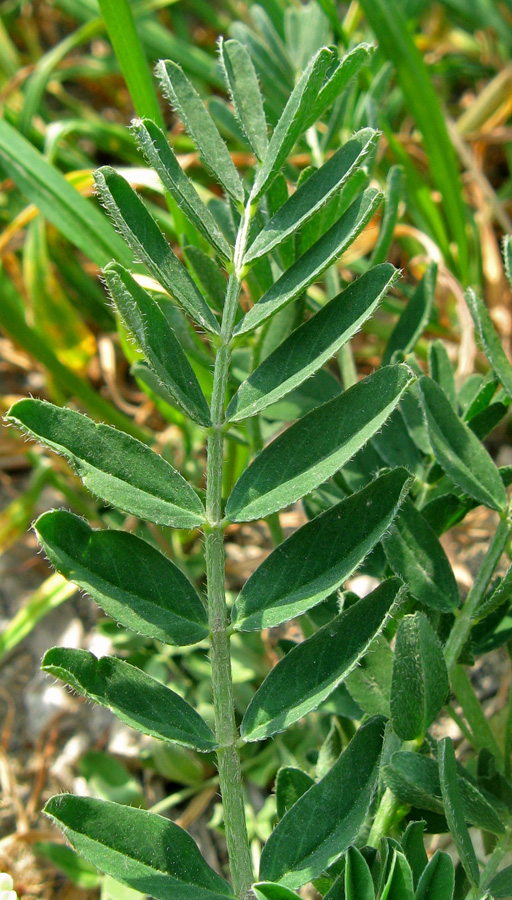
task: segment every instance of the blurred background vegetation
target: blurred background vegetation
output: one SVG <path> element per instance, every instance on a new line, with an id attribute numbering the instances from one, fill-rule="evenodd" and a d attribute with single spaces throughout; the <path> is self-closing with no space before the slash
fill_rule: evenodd
<path id="1" fill-rule="evenodd" d="M 512 337 L 511 300 L 500 249 L 501 238 L 512 231 L 511 169 L 512 159 L 512 0 L 355 0 L 351 3 L 215 0 L 1 0 L 0 7 L 0 411 L 32 393 L 60 404 L 71 402 L 97 420 L 117 425 L 146 442 L 157 432 L 157 445 L 199 488 L 203 487 L 204 451 L 200 435 L 150 382 L 133 345 L 115 322 L 99 277 L 100 267 L 113 257 L 126 261 L 126 248 L 92 195 L 92 172 L 98 165 L 114 165 L 136 189 L 215 306 L 216 274 L 185 218 L 140 157 L 128 127 L 135 114 L 163 121 L 179 160 L 214 209 L 216 191 L 184 131 L 156 94 L 151 72 L 157 59 L 170 58 L 181 64 L 206 101 L 240 168 L 253 160 L 225 96 L 216 57 L 217 36 L 231 34 L 249 46 L 264 92 L 268 120 L 275 123 L 304 60 L 322 43 L 337 43 L 342 54 L 361 42 L 377 45 L 339 99 L 322 134 L 298 147 L 286 173 L 292 183 L 367 123 L 383 131 L 371 178 L 389 191 L 383 215 L 370 223 L 338 268 L 342 278 L 386 257 L 403 270 L 404 281 L 352 343 L 353 357 L 346 357 L 276 409 L 264 432 L 230 442 L 231 484 L 261 439 L 328 397 L 336 378 L 369 372 L 379 361 L 398 316 L 430 259 L 438 264 L 436 299 L 418 330 L 417 356 L 426 359 L 426 339 L 442 338 L 458 378 L 486 370 L 462 295 L 470 284 L 484 297 L 507 351 Z M 23 898 L 97 897 L 128 900 L 134 893 L 103 878 L 61 845 L 38 814 L 46 795 L 77 783 L 96 795 L 162 810 L 176 808 L 213 860 L 222 857 L 222 815 L 215 802 L 216 783 L 207 757 L 113 733 L 110 722 L 48 692 L 36 674 L 39 654 L 67 628 L 68 638 L 108 652 L 109 648 L 166 682 L 179 673 L 179 688 L 211 720 L 205 648 L 169 648 L 126 633 L 98 614 L 35 554 L 35 539 L 26 532 L 38 511 L 64 505 L 101 527 L 108 524 L 132 530 L 163 549 L 200 584 L 203 574 L 202 549 L 197 535 L 141 524 L 94 503 L 65 463 L 5 428 L 0 438 L 0 547 L 3 584 L 0 643 L 2 731 L 0 743 L 0 869 L 11 871 Z M 269 832 L 276 805 L 269 788 L 280 764 L 327 767 L 343 731 L 350 737 L 350 716 L 325 704 L 321 712 L 264 747 L 246 747 L 244 765 L 253 807 L 249 826 L 255 854 Z M 236 698 L 244 706 L 274 661 L 275 634 L 234 638 Z M 265 525 L 231 526 L 227 533 L 229 588 L 236 591 L 272 545 Z M 211 360 L 201 338 L 174 307 L 168 310 L 207 396 L 211 387 Z M 490 438 L 495 452 L 509 443 L 507 419 Z M 475 521 L 470 545 L 486 539 L 486 525 Z M 280 518 L 286 533 L 300 522 L 293 510 Z M 253 299 L 262 293 L 256 278 L 248 286 Z M 499 692 L 490 674 L 490 699 Z M 78 617 L 83 632 L 71 633 Z"/>

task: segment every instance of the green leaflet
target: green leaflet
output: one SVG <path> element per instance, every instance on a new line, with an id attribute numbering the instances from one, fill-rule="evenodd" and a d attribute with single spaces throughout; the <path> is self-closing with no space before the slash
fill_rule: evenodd
<path id="1" fill-rule="evenodd" d="M 65 237 L 99 266 L 104 266 L 113 255 L 127 265 L 131 264 L 131 254 L 104 215 L 80 194 L 55 167 L 50 164 L 17 130 L 2 119 L 0 123 L 0 158 L 2 166 L 18 188 Z"/>
<path id="2" fill-rule="evenodd" d="M 444 810 L 438 768 L 436 761 L 421 754 L 404 751 L 398 751 L 393 754 L 389 763 L 384 770 L 385 782 L 401 801 L 423 809 L 442 814 Z M 457 785 L 461 796 L 466 819 L 474 825 L 495 834 L 503 833 L 503 825 L 494 807 L 471 781 L 462 766 L 457 763 Z"/>
<path id="3" fill-rule="evenodd" d="M 137 119 L 132 122 L 132 130 L 147 162 L 158 174 L 164 186 L 169 192 L 189 220 L 224 259 L 231 259 L 231 250 L 212 214 L 202 201 L 191 182 L 182 169 L 165 135 L 155 123 L 148 119 Z"/>
<path id="4" fill-rule="evenodd" d="M 192 245 L 188 245 L 183 248 L 183 255 L 188 266 L 193 272 L 203 294 L 213 307 L 221 313 L 223 309 L 227 288 L 227 281 L 217 263 L 200 248 Z"/>
<path id="5" fill-rule="evenodd" d="M 249 248 L 243 260 L 246 264 L 264 256 L 300 228 L 320 210 L 345 184 L 364 161 L 372 149 L 376 146 L 379 134 L 372 129 L 364 128 L 345 144 L 304 183 L 291 195 L 259 233 Z"/>
<path id="6" fill-rule="evenodd" d="M 507 502 L 506 491 L 498 471 L 486 450 L 467 425 L 458 418 L 442 389 L 430 378 L 424 376 L 419 379 L 423 406 L 426 417 L 430 440 L 436 458 L 451 480 L 465 493 L 487 507 L 500 511 L 506 508 Z"/>
<path id="7" fill-rule="evenodd" d="M 224 76 L 237 118 L 249 143 L 259 160 L 263 160 L 268 148 L 267 125 L 263 106 L 263 102 L 256 73 L 249 53 L 244 45 L 235 40 L 224 41 L 221 39 L 219 43 L 219 57 Z"/>
<path id="8" fill-rule="evenodd" d="M 410 821 L 401 839 L 402 849 L 407 859 L 413 874 L 414 886 L 416 888 L 420 878 L 428 863 L 428 857 L 425 849 L 424 838 L 425 821 Z"/>
<path id="9" fill-rule="evenodd" d="M 208 634 L 207 616 L 203 604 L 192 585 L 178 567 L 152 546 L 134 535 L 126 532 L 109 530 L 95 531 L 80 518 L 63 510 L 44 513 L 33 526 L 48 558 L 56 570 L 67 579 L 89 593 L 107 614 L 136 633 L 170 644 L 187 645 L 203 640 Z"/>
<path id="10" fill-rule="evenodd" d="M 218 746 L 214 735 L 199 714 L 178 694 L 129 663 L 115 657 L 104 657 L 97 659 L 90 651 L 57 647 L 46 652 L 42 662 L 43 670 L 63 680 L 79 693 L 113 712 L 124 723 L 141 732 L 161 740 L 173 742 L 203 752 L 211 752 Z"/>
<path id="11" fill-rule="evenodd" d="M 267 882 L 261 882 L 252 886 L 257 900 L 297 900 L 297 895 L 285 887 Z"/>
<path id="12" fill-rule="evenodd" d="M 301 769 L 290 766 L 279 769 L 276 777 L 275 788 L 278 819 L 282 819 L 285 814 L 297 801 L 301 796 L 315 784 L 314 779 Z"/>
<path id="13" fill-rule="evenodd" d="M 236 630 L 249 631 L 273 626 L 305 612 L 335 591 L 358 567 L 389 527 L 411 483 L 409 475 L 404 469 L 398 468 L 379 477 L 357 493 L 350 496 L 303 526 L 275 549 L 246 582 L 233 607 L 232 620 Z"/>
<path id="14" fill-rule="evenodd" d="M 178 259 L 139 197 L 124 178 L 108 166 L 95 171 L 95 180 L 98 193 L 106 209 L 111 216 L 129 246 L 153 276 L 163 287 L 189 314 L 198 323 L 211 332 L 218 333 L 219 325 L 188 272 Z"/>
<path id="15" fill-rule="evenodd" d="M 311 106 L 317 96 L 328 68 L 334 57 L 333 51 L 324 47 L 311 59 L 291 93 L 281 116 L 273 132 L 260 169 L 257 173 L 251 192 L 250 198 L 252 203 L 257 202 L 265 192 L 281 169 L 284 163 L 303 130 Z"/>
<path id="16" fill-rule="evenodd" d="M 339 348 L 357 332 L 365 320 L 370 317 L 382 299 L 398 277 L 397 271 L 389 264 L 384 264 L 368 271 L 329 302 L 315 315 L 298 328 L 275 349 L 240 386 L 228 406 L 226 414 L 228 420 L 239 421 L 261 411 L 297 387 L 314 373 L 337 352 Z"/>
<path id="17" fill-rule="evenodd" d="M 260 453 L 237 481 L 226 506 L 226 516 L 232 521 L 248 521 L 264 517 L 296 501 L 332 476 L 354 455 L 383 424 L 415 377 L 407 366 L 401 365 L 381 368 L 337 397 L 309 413 L 278 437 Z"/>
<path id="18" fill-rule="evenodd" d="M 373 643 L 371 651 L 350 674 L 346 680 L 345 684 L 351 696 L 360 707 L 369 715 L 381 714 L 390 717 L 390 702 L 393 659 L 393 653 L 387 639 L 381 634 Z"/>
<path id="19" fill-rule="evenodd" d="M 385 348 L 382 358 L 381 364 L 386 366 L 391 360 L 394 352 L 399 351 L 406 353 L 414 348 L 430 318 L 434 297 L 437 274 L 437 267 L 436 263 L 430 263 L 422 279 L 398 320 Z"/>
<path id="20" fill-rule="evenodd" d="M 203 858 L 192 837 L 170 820 L 146 811 L 96 799 L 63 794 L 52 798 L 46 805 L 44 812 L 59 825 L 77 851 L 103 872 L 130 887 L 159 900 L 223 900 L 234 897 L 230 886 L 210 868 Z"/>
<path id="21" fill-rule="evenodd" d="M 372 876 L 370 870 L 366 861 L 360 852 L 354 847 L 349 847 L 346 857 L 345 876 L 345 892 L 346 900 L 375 900 L 375 893 Z"/>
<path id="22" fill-rule="evenodd" d="M 396 851 L 394 855 L 390 873 L 386 883 L 380 895 L 383 900 L 414 900 L 414 893 L 412 873 L 407 860 L 403 853 Z"/>
<path id="23" fill-rule="evenodd" d="M 369 62 L 374 50 L 371 44 L 362 43 L 346 54 L 327 81 L 322 86 L 306 123 L 305 130 L 315 123 L 340 95 L 362 66 Z"/>
<path id="24" fill-rule="evenodd" d="M 457 412 L 457 403 L 455 379 L 449 357 L 444 342 L 438 339 L 432 342 L 429 347 L 429 371 L 430 377 L 440 385 L 453 407 Z"/>
<path id="25" fill-rule="evenodd" d="M 452 900 L 455 881 L 454 865 L 449 855 L 439 850 L 437 850 L 429 862 L 422 875 L 419 881 L 415 895 L 415 900 Z"/>
<path id="26" fill-rule="evenodd" d="M 182 120 L 190 136 L 199 150 L 203 162 L 226 191 L 239 205 L 244 203 L 244 189 L 238 173 L 233 163 L 227 147 L 220 135 L 216 126 L 197 92 L 183 72 L 180 66 L 170 60 L 161 60 L 156 64 L 155 73 L 161 83 L 162 91 Z"/>
<path id="27" fill-rule="evenodd" d="M 179 473 L 161 457 L 139 441 L 109 426 L 97 424 L 78 412 L 38 400 L 24 399 L 13 405 L 7 415 L 8 421 L 27 431 L 42 443 L 67 458 L 85 485 L 95 496 L 127 512 L 155 523 L 181 528 L 194 528 L 204 522 L 204 510 L 200 500 L 191 487 Z"/>
<path id="28" fill-rule="evenodd" d="M 386 180 L 385 205 L 378 238 L 370 259 L 370 265 L 376 265 L 385 261 L 390 250 L 394 235 L 394 231 L 398 220 L 399 212 L 399 206 L 403 192 L 403 183 L 404 179 L 402 166 L 394 165 L 389 170 Z"/>
<path id="29" fill-rule="evenodd" d="M 512 866 L 508 866 L 493 877 L 489 885 L 489 889 L 493 898 L 496 900 L 501 900 L 502 897 L 506 900 L 512 895 Z"/>
<path id="30" fill-rule="evenodd" d="M 512 397 L 512 367 L 504 351 L 488 310 L 484 303 L 473 290 L 468 289 L 465 294 L 465 299 L 473 320 L 480 342 L 496 376 L 500 381 L 508 396 Z"/>
<path id="31" fill-rule="evenodd" d="M 459 789 L 457 778 L 455 754 L 452 739 L 445 738 L 438 743 L 439 776 L 443 801 L 444 813 L 462 864 L 470 880 L 474 885 L 478 886 L 480 879 L 479 866 L 466 823 L 462 798 Z"/>
<path id="32" fill-rule="evenodd" d="M 425 606 L 445 612 L 451 612 L 459 606 L 459 592 L 453 571 L 445 552 L 434 531 L 412 502 L 406 500 L 383 543 L 387 559 L 395 573 L 405 581 L 412 596 Z"/>
<path id="33" fill-rule="evenodd" d="M 450 688 L 448 675 L 441 645 L 427 617 L 422 613 L 406 616 L 401 620 L 396 637 L 390 705 L 391 709 L 391 720 L 395 733 L 405 741 L 424 737 L 429 727 L 445 704 Z"/>
<path id="34" fill-rule="evenodd" d="M 385 724 L 384 717 L 374 717 L 366 722 L 358 731 L 329 773 L 298 800 L 273 831 L 263 850 L 261 858 L 260 877 L 278 882 L 289 888 L 294 889 L 317 877 L 343 854 L 356 838 L 365 819 L 376 785 Z"/>
<path id="35" fill-rule="evenodd" d="M 287 653 L 269 673 L 250 702 L 241 725 L 241 734 L 245 741 L 262 740 L 284 729 L 316 708 L 346 677 L 364 655 L 377 635 L 382 631 L 401 592 L 403 586 L 399 579 L 393 578 L 385 581 L 375 590 L 352 606 Z"/>
<path id="36" fill-rule="evenodd" d="M 299 296 L 313 282 L 344 252 L 366 225 L 383 198 L 383 194 L 370 187 L 361 194 L 331 228 L 286 271 L 282 274 L 274 284 L 246 314 L 234 330 L 234 334 L 241 334 L 254 329 L 284 306 Z"/>
<path id="37" fill-rule="evenodd" d="M 116 263 L 110 263 L 103 272 L 109 291 L 123 321 L 128 329 L 137 340 L 138 346 L 159 379 L 175 400 L 189 415 L 193 420 L 206 427 L 211 424 L 209 407 L 192 368 L 175 334 L 158 304 L 132 277 L 123 267 Z"/>

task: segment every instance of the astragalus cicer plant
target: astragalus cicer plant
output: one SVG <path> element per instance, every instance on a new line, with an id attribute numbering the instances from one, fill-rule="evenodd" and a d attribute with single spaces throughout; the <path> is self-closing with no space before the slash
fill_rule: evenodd
<path id="1" fill-rule="evenodd" d="M 419 392 L 414 360 L 396 361 L 409 348 L 433 293 L 435 270 L 429 269 L 388 347 L 386 364 L 313 409 L 263 447 L 224 499 L 227 441 L 244 442 L 259 429 L 262 413 L 308 380 L 344 346 L 376 308 L 398 276 L 386 262 L 369 269 L 322 305 L 309 297 L 309 315 L 292 325 L 280 313 L 299 301 L 363 231 L 383 198 L 378 189 L 363 187 L 378 135 L 364 127 L 289 193 L 284 173 L 291 150 L 327 112 L 369 51 L 357 48 L 340 62 L 332 50 L 323 46 L 309 61 L 289 97 L 270 137 L 252 57 L 242 44 L 232 39 L 220 45 L 220 60 L 233 108 L 257 162 L 242 178 L 200 97 L 177 65 L 166 60 L 156 68 L 163 89 L 225 197 L 207 205 L 180 166 L 163 132 L 151 121 L 134 121 L 133 129 L 143 153 L 196 233 L 195 261 L 203 274 L 203 290 L 168 244 L 143 203 L 122 176 L 107 166 L 95 176 L 100 198 L 134 254 L 159 287 L 154 295 L 116 261 L 105 267 L 104 278 L 122 322 L 144 355 L 146 379 L 203 430 L 207 440 L 206 493 L 195 488 L 164 458 L 134 438 L 73 411 L 36 400 L 22 400 L 11 409 L 8 420 L 67 458 L 95 497 L 147 522 L 204 533 L 207 597 L 200 596 L 180 568 L 146 541 L 120 530 L 93 531 L 85 521 L 63 510 L 43 514 L 34 528 L 55 569 L 87 591 L 110 616 L 129 629 L 166 644 L 209 643 L 215 730 L 177 693 L 123 660 L 57 647 L 45 654 L 43 667 L 144 734 L 216 756 L 229 860 L 229 882 L 211 869 L 188 834 L 170 820 L 146 811 L 89 798 L 61 794 L 45 807 L 80 853 L 109 876 L 158 900 L 291 900 L 302 885 L 314 881 L 327 899 L 452 900 L 453 863 L 440 853 L 427 866 L 422 822 L 411 822 L 399 843 L 386 837 L 414 805 L 445 812 L 475 887 L 479 867 L 468 849 L 466 819 L 501 835 L 502 821 L 475 785 L 467 789 L 473 802 L 461 808 L 451 741 L 438 746 L 439 768 L 430 751 L 428 729 L 446 701 L 449 683 L 440 635 L 448 627 L 449 669 L 455 665 L 472 626 L 460 604 L 449 565 L 436 536 L 417 510 L 435 476 L 445 468 L 445 494 L 458 489 L 502 512 L 503 524 L 493 561 L 508 527 L 505 488 L 496 469 L 476 438 L 467 451 L 479 465 L 478 477 L 463 479 L 468 431 L 435 381 L 423 376 Z M 315 710 L 348 679 L 358 726 L 349 744 L 317 781 L 294 767 L 284 767 L 277 776 L 277 821 L 255 873 L 248 841 L 240 753 L 246 743 L 272 738 Z M 310 635 L 280 659 L 256 692 L 239 725 L 235 717 L 230 650 L 230 635 L 269 628 L 308 613 Z M 228 524 L 267 519 L 279 544 L 246 582 L 231 610 L 225 601 L 224 532 Z M 208 399 L 166 312 L 170 295 L 211 348 L 214 359 L 213 391 Z M 360 662 L 392 653 L 384 633 L 395 617 L 399 617 L 390 701 L 366 691 Z M 364 598 L 336 593 L 368 557 L 378 574 L 379 586 Z M 305 496 L 310 521 L 280 544 L 276 513 Z M 389 419 L 392 436 L 404 428 L 426 471 L 392 454 L 379 433 Z M 418 788 L 419 803 L 400 799 L 400 785 L 410 779 Z M 246 359 L 253 361 L 241 383 L 236 374 Z M 273 350 L 262 352 L 271 329 Z M 245 288 L 259 294 L 251 306 Z M 411 562 L 411 534 L 417 536 Z M 428 424 L 418 415 L 422 402 Z"/>

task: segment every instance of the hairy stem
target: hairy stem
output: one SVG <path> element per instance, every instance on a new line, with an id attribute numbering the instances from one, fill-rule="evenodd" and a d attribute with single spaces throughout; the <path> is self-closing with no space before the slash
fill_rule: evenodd
<path id="1" fill-rule="evenodd" d="M 499 525 L 493 538 L 479 572 L 460 612 L 455 621 L 445 646 L 445 658 L 447 667 L 450 674 L 457 664 L 458 658 L 471 630 L 474 616 L 480 602 L 483 598 L 495 571 L 505 547 L 510 534 L 509 510 L 507 515 L 500 519 Z"/>
<path id="2" fill-rule="evenodd" d="M 206 505 L 207 525 L 205 529 L 206 543 L 206 567 L 208 598 L 208 610 L 211 645 L 212 683 L 216 736 L 219 746 L 217 753 L 219 780 L 223 803 L 226 838 L 234 892 L 238 900 L 244 900 L 253 882 L 252 866 L 245 817 L 240 760 L 236 745 L 239 738 L 235 717 L 227 609 L 225 595 L 224 523 L 222 519 L 222 495 L 224 456 L 225 399 L 229 370 L 232 335 L 241 287 L 241 268 L 250 222 L 251 212 L 249 207 L 243 217 L 235 251 L 234 270 L 228 284 L 222 323 L 220 344 L 216 356 L 211 411 L 212 424 L 208 440 Z"/>

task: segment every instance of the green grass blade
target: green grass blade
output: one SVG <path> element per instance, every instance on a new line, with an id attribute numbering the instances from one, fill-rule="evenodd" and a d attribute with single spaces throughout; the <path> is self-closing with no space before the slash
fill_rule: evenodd
<path id="1" fill-rule="evenodd" d="M 152 119 L 162 127 L 164 126 L 161 110 L 154 89 L 154 85 L 146 57 L 139 38 L 131 5 L 127 0 L 98 0 L 101 13 L 110 39 L 137 113 L 141 117 L 145 116 Z"/>
<path id="2" fill-rule="evenodd" d="M 455 151 L 451 142 L 439 100 L 420 53 L 415 44 L 406 19 L 398 0 L 361 0 L 361 6 L 379 42 L 380 51 L 394 64 L 407 106 L 422 134 L 433 180 L 443 196 L 445 215 L 449 225 L 452 237 L 457 247 L 456 267 L 465 282 L 468 276 L 469 252 L 466 228 L 466 217 L 461 183 Z"/>
<path id="3" fill-rule="evenodd" d="M 104 266 L 113 256 L 125 265 L 129 265 L 133 256 L 105 216 L 92 203 L 81 196 L 56 168 L 49 164 L 40 153 L 5 120 L 0 120 L 0 162 L 7 173 L 13 180 L 18 188 L 63 235 L 98 266 Z"/>

